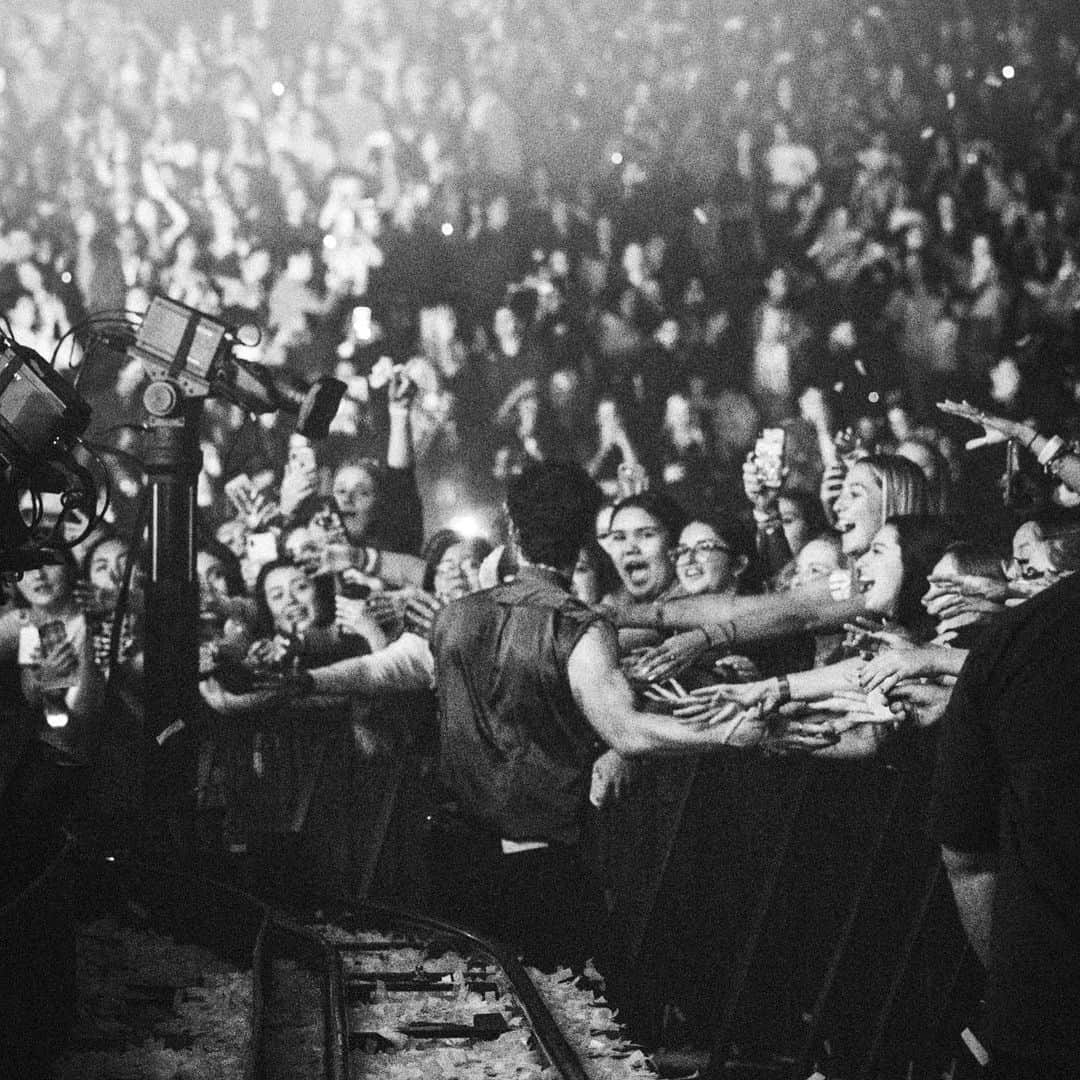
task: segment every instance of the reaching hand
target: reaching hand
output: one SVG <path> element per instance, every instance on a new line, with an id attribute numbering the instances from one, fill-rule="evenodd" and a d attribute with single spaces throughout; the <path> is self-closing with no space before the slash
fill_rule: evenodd
<path id="1" fill-rule="evenodd" d="M 952 687 L 933 683 L 911 682 L 900 682 L 888 695 L 890 707 L 899 719 L 905 719 L 920 727 L 929 727 L 940 721 L 944 714 L 952 691 Z"/>
<path id="2" fill-rule="evenodd" d="M 983 426 L 983 435 L 965 443 L 965 449 L 970 450 L 1003 442 L 1011 439 L 1023 439 L 1029 431 L 1021 425 L 1009 420 L 988 414 L 976 408 L 966 401 L 958 402 L 948 400 L 937 403 L 937 408 L 943 412 Z"/>
<path id="3" fill-rule="evenodd" d="M 935 674 L 937 670 L 938 646 L 926 646 L 901 650 L 892 650 L 881 653 L 865 663 L 859 673 L 860 685 L 867 691 L 877 691 L 887 694 L 899 683 Z"/>
<path id="4" fill-rule="evenodd" d="M 744 491 L 752 506 L 759 512 L 766 513 L 775 508 L 778 500 L 779 491 L 775 488 L 770 488 L 765 485 L 754 453 L 750 451 L 742 467 L 742 475 Z"/>
<path id="5" fill-rule="evenodd" d="M 760 681 L 761 675 L 755 663 L 747 657 L 733 654 L 718 659 L 713 666 L 714 670 L 723 683 L 748 683 Z"/>
<path id="6" fill-rule="evenodd" d="M 70 639 L 65 639 L 53 648 L 48 655 L 40 655 L 40 675 L 43 687 L 56 689 L 75 684 L 79 667 L 79 659 Z"/>
<path id="7" fill-rule="evenodd" d="M 959 619 L 963 620 L 953 625 L 961 625 L 972 620 L 968 617 L 972 615 L 994 614 L 1005 610 L 1005 604 L 978 596 L 969 596 L 950 591 L 941 592 L 933 590 L 923 598 L 923 606 L 941 627 L 944 623 Z"/>
<path id="8" fill-rule="evenodd" d="M 445 605 L 434 596 L 419 589 L 409 589 L 405 598 L 404 613 L 405 629 L 425 638 L 429 637 L 435 617 Z"/>
<path id="9" fill-rule="evenodd" d="M 883 623 L 864 616 L 857 616 L 853 623 L 844 624 L 845 636 L 844 647 L 863 652 L 875 653 L 882 649 L 911 649 L 915 646 L 907 632 L 901 629 L 885 630 Z"/>
<path id="10" fill-rule="evenodd" d="M 1008 584 L 1003 580 L 972 574 L 935 574 L 927 578 L 930 588 L 923 600 L 924 605 L 941 593 L 951 592 L 965 597 L 982 598 L 996 602 L 1004 602 L 1008 594 Z"/>
<path id="11" fill-rule="evenodd" d="M 674 635 L 658 645 L 640 651 L 628 672 L 628 676 L 633 682 L 656 683 L 679 674 L 705 653 L 710 647 L 709 638 L 699 629 Z"/>
<path id="12" fill-rule="evenodd" d="M 589 799 L 593 806 L 600 808 L 618 801 L 626 794 L 633 781 L 636 771 L 633 761 L 620 755 L 613 750 L 608 750 L 597 759 L 593 766 Z"/>
<path id="13" fill-rule="evenodd" d="M 820 716 L 800 717 L 787 720 L 782 727 L 769 734 L 763 745 L 766 750 L 775 754 L 803 753 L 819 751 L 834 745 L 840 741 L 842 735 L 836 730 L 834 718 L 820 714 Z"/>

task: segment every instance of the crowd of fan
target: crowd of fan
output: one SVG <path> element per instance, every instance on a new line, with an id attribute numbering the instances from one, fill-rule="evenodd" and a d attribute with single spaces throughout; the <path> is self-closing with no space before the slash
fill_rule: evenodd
<path id="1" fill-rule="evenodd" d="M 574 579 L 577 592 L 634 623 L 645 606 L 692 596 L 755 598 L 782 613 L 823 595 L 859 595 L 872 622 L 849 629 L 780 617 L 730 649 L 707 618 L 662 641 L 625 630 L 627 672 L 699 723 L 728 700 L 792 713 L 769 737 L 774 750 L 846 756 L 878 755 L 936 721 L 978 625 L 1080 566 L 1069 510 L 1078 500 L 1067 447 L 1080 399 L 1080 40 L 1043 4 L 941 5 L 752 4 L 718 19 L 711 4 L 631 5 L 615 27 L 604 3 L 342 3 L 340 11 L 176 11 L 150 20 L 131 5 L 103 0 L 0 12 L 0 302 L 12 337 L 73 372 L 94 406 L 96 432 L 115 430 L 115 524 L 80 550 L 81 563 L 26 573 L 0 621 L 2 659 L 46 740 L 77 756 L 79 723 L 102 711 L 112 605 L 135 540 L 126 529 L 139 494 L 139 367 L 108 348 L 88 314 L 144 310 L 155 292 L 263 334 L 251 357 L 310 376 L 336 374 L 349 388 L 328 440 L 314 447 L 272 416 L 254 424 L 218 402 L 206 407 L 199 562 L 208 714 L 236 718 L 209 724 L 195 785 L 221 849 L 259 851 L 277 878 L 282 858 L 352 888 L 376 875 L 371 837 L 357 837 L 356 788 L 364 768 L 424 750 L 423 709 L 395 707 L 390 691 L 429 700 L 434 667 L 424 634 L 442 604 L 513 572 L 512 554 L 496 546 L 501 482 L 535 458 L 576 457 L 611 497 Z M 237 708 L 249 683 L 366 654 L 348 690 L 265 710 Z M 120 695 L 137 726 L 140 645 L 137 601 L 113 650 Z M 603 755 L 595 771 L 595 803 L 608 803 L 625 782 L 625 764 Z M 45 654 L 23 631 L 60 619 L 68 642 Z M 441 529 L 463 508 L 475 511 L 491 541 Z M 1007 439 L 1031 450 L 1004 478 L 1000 446 Z M 970 420 L 985 424 L 984 447 L 962 454 Z M 944 397 L 969 398 L 990 411 L 934 409 Z M 111 723 L 112 748 L 122 761 L 123 725 Z"/>

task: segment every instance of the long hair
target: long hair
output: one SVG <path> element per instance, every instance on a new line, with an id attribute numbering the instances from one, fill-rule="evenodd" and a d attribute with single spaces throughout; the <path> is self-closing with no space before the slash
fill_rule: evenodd
<path id="1" fill-rule="evenodd" d="M 435 575 L 439 563 L 447 550 L 458 544 L 465 545 L 479 564 L 493 551 L 491 543 L 483 537 L 466 537 L 451 529 L 445 528 L 437 531 L 426 542 L 421 556 L 425 563 L 425 567 L 422 582 L 422 588 L 429 593 L 433 591 Z"/>
<path id="2" fill-rule="evenodd" d="M 277 631 L 266 598 L 265 582 L 270 573 L 281 568 L 300 569 L 298 565 L 290 560 L 278 558 L 264 565 L 259 571 L 254 590 L 256 605 L 255 633 L 259 636 L 270 637 Z M 317 575 L 311 579 L 315 593 L 315 612 L 314 625 L 321 627 L 329 625 L 334 619 L 334 583 L 332 575 Z"/>
<path id="3" fill-rule="evenodd" d="M 882 525 L 892 517 L 903 516 L 926 516 L 931 511 L 928 487 L 925 475 L 918 466 L 906 458 L 889 454 L 876 454 L 860 459 L 858 464 L 869 468 L 882 488 L 883 496 Z"/>
<path id="4" fill-rule="evenodd" d="M 934 635 L 935 622 L 922 605 L 921 600 L 928 587 L 927 578 L 947 550 L 959 539 L 964 539 L 961 525 L 954 519 L 923 515 L 891 515 L 885 523 L 897 529 L 903 573 L 894 615 L 897 622 L 911 632 L 917 640 L 927 640 Z"/>

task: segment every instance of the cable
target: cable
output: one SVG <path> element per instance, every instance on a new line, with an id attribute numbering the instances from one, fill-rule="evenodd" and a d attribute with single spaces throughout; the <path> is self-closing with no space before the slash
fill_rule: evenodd
<path id="1" fill-rule="evenodd" d="M 70 337 L 72 341 L 72 361 L 74 357 L 74 345 L 78 340 L 79 333 L 86 328 L 94 326 L 99 323 L 103 325 L 113 324 L 118 327 L 133 327 L 133 320 L 127 316 L 137 317 L 139 313 L 123 309 L 115 309 L 90 315 L 68 328 L 57 341 L 48 361 L 50 366 L 55 367 L 62 345 Z M 68 365 L 71 370 L 77 370 L 83 366 L 82 362 L 77 364 L 73 362 Z"/>
<path id="2" fill-rule="evenodd" d="M 62 343 L 70 336 L 72 340 L 72 363 L 68 366 L 73 373 L 72 385 L 77 387 L 90 356 L 94 354 L 100 341 L 108 341 L 102 337 L 95 340 L 94 331 L 112 329 L 121 334 L 133 333 L 141 326 L 142 316 L 139 312 L 127 309 L 118 309 L 94 313 L 68 329 L 56 344 L 49 362 L 54 368 Z M 78 363 L 74 362 L 74 342 L 79 342 L 83 348 L 83 357 Z M 86 341 L 82 341 L 79 336 L 85 331 L 90 331 Z M 125 350 L 129 342 L 125 342 L 123 346 Z"/>

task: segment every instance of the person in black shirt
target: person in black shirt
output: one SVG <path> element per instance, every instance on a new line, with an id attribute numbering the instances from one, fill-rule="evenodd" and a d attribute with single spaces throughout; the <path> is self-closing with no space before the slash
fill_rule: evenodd
<path id="1" fill-rule="evenodd" d="M 994 1075 L 1015 1080 L 1074 1077 L 1080 1060 L 1080 666 L 1075 661 L 1080 632 L 1080 575 L 1073 575 L 1012 611 L 988 628 L 966 662 L 944 717 L 931 813 L 933 834 L 940 843 L 965 930 L 989 974 L 988 1004 Z"/>
<path id="2" fill-rule="evenodd" d="M 433 817 L 429 850 L 430 904 L 439 914 L 498 936 L 540 967 L 578 964 L 597 953 L 604 906 L 591 880 L 583 843 L 593 764 L 606 745 L 623 755 L 688 753 L 727 745 L 757 745 L 766 733 L 759 714 L 744 714 L 732 705 L 713 726 L 686 725 L 667 715 L 641 712 L 619 667 L 616 631 L 601 615 L 572 597 L 571 576 L 601 503 L 600 489 L 579 465 L 563 462 L 532 463 L 510 480 L 507 503 L 519 568 L 514 580 L 451 602 L 436 617 L 431 636 L 439 710 L 439 775 L 447 802 Z"/>

